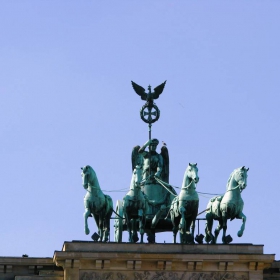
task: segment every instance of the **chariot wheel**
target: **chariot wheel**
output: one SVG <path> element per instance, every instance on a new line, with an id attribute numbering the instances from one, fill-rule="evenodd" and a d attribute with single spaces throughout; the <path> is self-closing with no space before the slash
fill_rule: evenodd
<path id="1" fill-rule="evenodd" d="M 115 231 L 114 240 L 119 243 L 122 242 L 123 223 L 123 209 L 122 202 L 121 200 L 117 200 L 116 207 L 116 211 L 117 215 L 115 215 L 115 224 L 114 222 Z"/>

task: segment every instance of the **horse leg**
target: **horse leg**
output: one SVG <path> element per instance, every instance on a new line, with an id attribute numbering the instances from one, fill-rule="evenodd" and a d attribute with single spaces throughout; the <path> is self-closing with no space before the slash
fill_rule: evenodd
<path id="1" fill-rule="evenodd" d="M 104 231 L 103 242 L 105 242 L 109 241 L 110 225 L 110 220 L 111 214 L 112 213 L 108 214 L 105 216 L 104 223 Z"/>
<path id="2" fill-rule="evenodd" d="M 123 213 L 126 221 L 128 236 L 129 234 L 129 240 L 127 241 L 132 242 L 132 237 L 131 228 L 131 224 L 130 215 L 129 217 L 128 212 L 126 208 L 124 207 L 127 205 L 124 205 L 123 209 Z"/>
<path id="3" fill-rule="evenodd" d="M 88 220 L 87 222 L 89 215 L 90 217 L 91 212 L 90 214 L 90 209 L 88 208 L 86 208 L 84 214 L 84 224 L 85 228 L 84 226 L 85 233 L 87 236 L 90 232 L 90 231 L 88 227 Z"/>
<path id="4" fill-rule="evenodd" d="M 130 210 L 130 204 L 129 200 L 125 197 L 123 201 L 123 215 L 125 218 L 126 223 L 127 227 L 127 231 L 129 236 L 128 239 L 129 242 L 133 242 L 131 240 L 131 230 L 130 217 L 128 213 Z"/>
<path id="5" fill-rule="evenodd" d="M 133 242 L 135 243 L 139 240 L 138 236 L 137 225 L 137 220 L 138 219 L 134 218 L 133 217 L 132 222 L 133 238 Z"/>
<path id="6" fill-rule="evenodd" d="M 103 213 L 99 215 L 98 228 L 99 226 L 99 234 L 100 236 L 99 241 L 101 242 L 103 241 L 104 231 L 104 215 Z"/>
<path id="7" fill-rule="evenodd" d="M 242 224 L 240 229 L 237 234 L 239 238 L 240 237 L 242 236 L 245 229 L 246 217 L 241 211 L 238 216 L 236 218 L 238 219 L 242 219 Z"/>
<path id="8" fill-rule="evenodd" d="M 134 243 L 136 242 L 134 240 L 135 236 L 135 225 L 136 221 L 134 217 L 132 217 L 131 220 L 131 242 Z"/>
<path id="9" fill-rule="evenodd" d="M 178 226 L 180 221 L 180 217 L 179 216 L 179 220 L 178 222 L 178 218 L 175 217 L 175 214 L 172 209 L 170 212 L 171 219 L 173 226 L 172 230 L 173 232 L 173 243 L 176 244 L 176 238 L 178 230 Z"/>
<path id="10" fill-rule="evenodd" d="M 192 238 L 192 244 L 195 244 L 194 241 L 195 225 L 196 217 L 197 216 L 193 217 L 192 217 L 190 221 L 190 231 Z"/>
<path id="11" fill-rule="evenodd" d="M 196 220 L 198 212 L 199 205 L 199 201 L 197 201 L 193 203 L 191 218 L 190 217 L 191 221 L 191 232 L 193 240 L 193 244 L 195 244 L 194 241 L 195 232 Z"/>
<path id="12" fill-rule="evenodd" d="M 215 244 L 214 239 L 215 241 L 215 239 L 212 233 L 213 221 L 214 220 L 213 217 L 212 213 L 207 213 L 206 215 L 205 232 L 205 240 L 207 243 L 212 242 L 210 243 Z"/>
<path id="13" fill-rule="evenodd" d="M 218 220 L 218 224 L 215 230 L 215 235 L 213 244 L 216 244 L 217 243 L 217 239 L 221 229 L 223 227 L 223 223 L 222 220 Z"/>
<path id="14" fill-rule="evenodd" d="M 223 244 L 227 244 L 225 240 L 227 227 L 227 215 L 226 211 L 222 211 L 222 221 L 223 235 L 222 240 Z"/>
<path id="15" fill-rule="evenodd" d="M 192 217 L 188 218 L 186 218 L 185 235 L 186 243 L 189 244 L 195 244 L 194 241 L 194 226 L 195 228 L 193 221 L 192 222 Z"/>
<path id="16" fill-rule="evenodd" d="M 95 214 L 93 214 L 93 217 L 95 221 L 96 225 L 98 229 L 98 233 L 99 237 L 98 241 L 102 241 L 101 240 L 100 238 L 101 234 L 99 226 L 99 219 L 100 219 L 99 215 Z"/>
<path id="17" fill-rule="evenodd" d="M 181 217 L 179 225 L 179 230 L 181 234 L 181 243 L 183 244 L 187 243 L 186 236 L 187 238 L 186 234 L 186 230 L 187 224 L 186 226 L 186 221 L 185 214 L 186 216 L 186 211 L 184 207 L 180 207 L 179 212 L 181 215 Z"/>
<path id="18" fill-rule="evenodd" d="M 193 241 L 193 245 L 194 244 L 194 240 L 195 228 L 195 224 L 196 220 L 194 218 L 191 222 L 191 233 Z"/>
<path id="19" fill-rule="evenodd" d="M 144 227 L 144 220 L 143 209 L 139 209 L 138 211 L 139 223 L 139 227 L 140 237 L 141 235 L 140 243 L 143 243 Z"/>
<path id="20" fill-rule="evenodd" d="M 181 218 L 179 226 L 179 228 L 180 231 L 183 235 L 186 231 L 186 224 L 185 213 L 186 211 L 184 207 L 180 207 L 179 212 L 181 214 Z"/>

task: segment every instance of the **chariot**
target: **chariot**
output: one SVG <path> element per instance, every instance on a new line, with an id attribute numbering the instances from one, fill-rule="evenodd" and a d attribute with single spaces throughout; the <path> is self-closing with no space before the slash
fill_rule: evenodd
<path id="1" fill-rule="evenodd" d="M 123 242 L 123 231 L 129 231 L 129 242 L 137 242 L 139 238 L 138 239 L 137 231 L 139 231 L 141 236 L 141 242 L 143 242 L 143 234 L 146 233 L 148 237 L 148 243 L 155 243 L 155 233 L 170 231 L 172 231 L 173 226 L 169 214 L 171 203 L 173 199 L 177 195 L 176 191 L 165 182 L 158 177 L 150 176 L 145 176 L 145 162 L 143 167 L 139 167 L 141 173 L 143 172 L 137 180 L 134 173 L 135 169 L 142 165 L 133 166 L 133 173 L 129 191 L 123 200 L 117 200 L 115 213 L 116 212 L 114 225 L 115 231 L 115 242 Z M 154 154 L 153 157 L 162 158 L 162 154 L 168 155 L 167 148 L 163 146 L 161 154 Z M 150 173 L 154 173 L 152 169 Z M 133 152 L 135 154 L 135 147 Z"/>

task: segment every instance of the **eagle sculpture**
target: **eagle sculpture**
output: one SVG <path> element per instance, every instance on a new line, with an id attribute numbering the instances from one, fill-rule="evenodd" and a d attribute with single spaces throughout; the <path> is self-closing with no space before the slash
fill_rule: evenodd
<path id="1" fill-rule="evenodd" d="M 149 93 L 146 93 L 144 88 L 135 83 L 136 82 L 130 81 L 132 82 L 132 86 L 136 93 L 140 96 L 142 100 L 146 100 L 149 105 L 151 105 L 153 104 L 153 100 L 158 98 L 161 93 L 162 93 L 166 83 L 166 81 L 161 84 L 155 88 L 154 87 L 154 92 L 151 92 L 151 87 L 149 84 L 148 89 Z"/>

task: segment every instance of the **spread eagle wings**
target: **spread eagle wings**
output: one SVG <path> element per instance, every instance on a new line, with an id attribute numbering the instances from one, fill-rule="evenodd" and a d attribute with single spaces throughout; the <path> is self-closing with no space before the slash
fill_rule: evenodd
<path id="1" fill-rule="evenodd" d="M 147 100 L 147 95 L 148 95 L 145 91 L 145 89 L 137 84 L 135 82 L 131 81 L 133 89 L 134 89 L 136 93 L 140 96 L 142 100 Z M 166 81 L 164 82 L 155 88 L 154 87 L 154 92 L 150 94 L 152 94 L 152 99 L 157 99 L 162 92 L 163 92 L 166 82 Z"/>
<path id="2" fill-rule="evenodd" d="M 133 89 L 134 89 L 136 93 L 140 96 L 142 100 L 146 100 L 147 93 L 146 95 L 145 90 L 145 89 L 132 81 L 131 81 Z"/>

